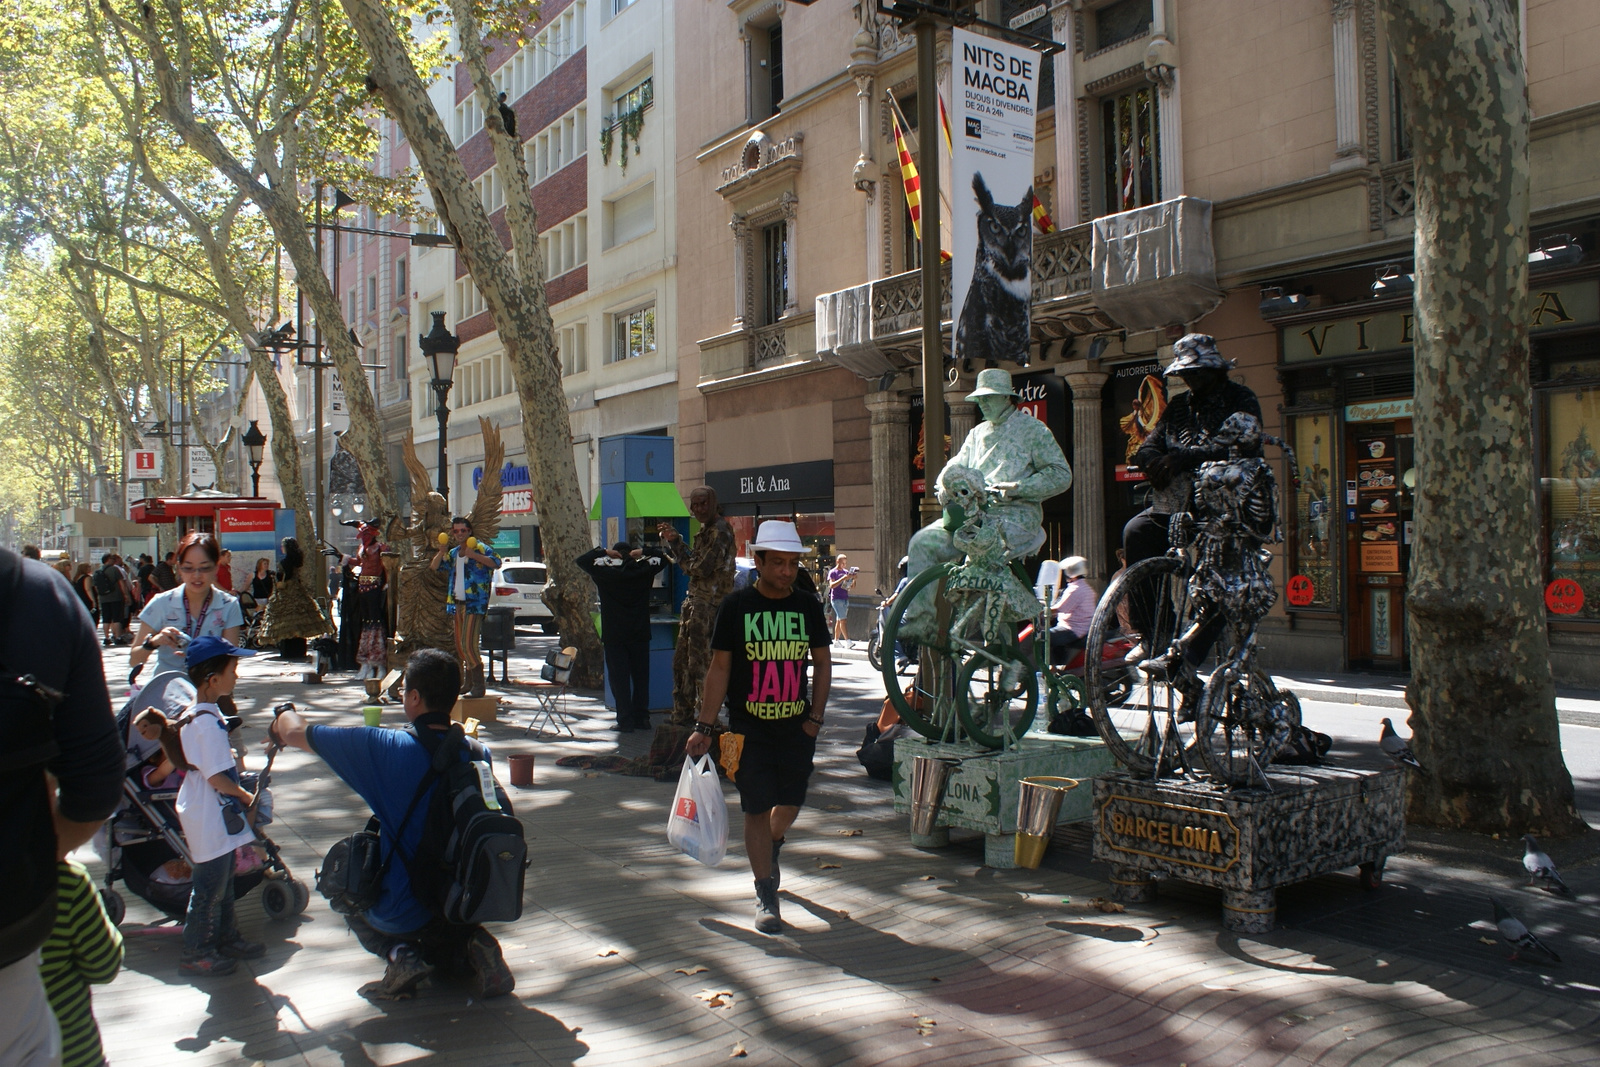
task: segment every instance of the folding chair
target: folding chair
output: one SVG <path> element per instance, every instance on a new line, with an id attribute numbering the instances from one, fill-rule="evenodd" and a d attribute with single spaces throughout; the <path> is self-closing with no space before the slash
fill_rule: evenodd
<path id="1" fill-rule="evenodd" d="M 569 690 L 569 681 L 576 654 L 575 645 L 557 650 L 553 648 L 547 655 L 540 673 L 541 681 L 532 684 L 530 691 L 537 704 L 537 710 L 525 730 L 525 735 L 536 731 L 542 737 L 545 732 L 544 726 L 548 724 L 551 732 L 559 736 L 560 729 L 565 729 L 569 736 L 576 738 L 564 704 Z"/>

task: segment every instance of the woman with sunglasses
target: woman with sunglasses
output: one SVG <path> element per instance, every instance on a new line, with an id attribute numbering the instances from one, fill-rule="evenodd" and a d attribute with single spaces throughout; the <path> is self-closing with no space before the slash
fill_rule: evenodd
<path id="1" fill-rule="evenodd" d="M 180 585 L 149 599 L 139 617 L 140 626 L 130 653 L 130 666 L 138 667 L 155 654 L 157 673 L 186 670 L 183 649 L 192 639 L 202 636 L 216 637 L 236 645 L 244 618 L 238 598 L 215 585 L 220 549 L 215 537 L 209 533 L 191 532 L 179 544 L 175 566 Z"/>

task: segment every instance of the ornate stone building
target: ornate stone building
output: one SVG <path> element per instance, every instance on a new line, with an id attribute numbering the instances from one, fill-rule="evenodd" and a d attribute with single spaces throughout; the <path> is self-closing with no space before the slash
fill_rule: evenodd
<path id="1" fill-rule="evenodd" d="M 1047 555 L 1084 554 L 1098 583 L 1112 572 L 1122 524 L 1144 505 L 1144 487 L 1126 459 L 1165 401 L 1158 373 L 1174 338 L 1189 328 L 1212 333 L 1260 399 L 1269 430 L 1295 445 L 1301 476 L 1275 578 L 1309 578 L 1306 603 L 1280 603 L 1264 625 L 1271 664 L 1282 667 L 1406 669 L 1404 586 L 1412 527 L 1410 284 L 1413 199 L 1409 142 L 1375 0 L 1075 0 L 1045 4 L 987 0 L 980 14 L 1062 43 L 1042 80 L 1034 187 L 1060 229 L 1035 239 L 1029 364 L 1011 368 L 1031 410 L 1055 430 L 1076 471 L 1073 489 L 1047 509 Z M 827 503 L 828 548 L 845 549 L 884 588 L 917 518 L 921 292 L 891 132 L 893 102 L 914 120 L 917 86 L 912 43 L 869 5 L 827 0 L 808 6 L 735 0 L 724 8 L 678 7 L 679 57 L 689 68 L 679 113 L 680 265 L 684 267 L 679 342 L 682 483 L 793 467 L 786 491 L 757 480 L 734 504 L 747 513 L 820 514 Z M 1528 0 L 1520 5 L 1533 123 L 1531 374 L 1536 387 L 1540 496 L 1550 579 L 1570 578 L 1587 592 L 1584 608 L 1549 618 L 1557 680 L 1600 684 L 1600 461 L 1591 442 L 1600 439 L 1600 182 L 1590 161 L 1600 140 L 1600 64 L 1574 42 L 1600 34 L 1600 7 L 1582 0 Z M 1142 276 L 1116 281 L 1103 267 L 1139 243 L 1168 250 Z M 973 423 L 960 372 L 946 389 L 952 450 Z M 948 55 L 939 55 L 941 95 L 950 100 Z"/>

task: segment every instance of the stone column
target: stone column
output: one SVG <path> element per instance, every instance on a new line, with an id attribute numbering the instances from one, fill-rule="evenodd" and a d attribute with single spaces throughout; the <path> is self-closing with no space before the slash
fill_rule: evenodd
<path id="1" fill-rule="evenodd" d="M 1361 74 L 1357 45 L 1356 0 L 1332 0 L 1332 33 L 1336 131 L 1336 157 L 1330 169 L 1337 171 L 1366 166 L 1362 142 L 1362 109 Z"/>
<path id="2" fill-rule="evenodd" d="M 797 219 L 798 197 L 791 191 L 785 190 L 780 199 L 785 227 L 786 254 L 784 267 L 786 300 L 783 315 L 787 317 L 797 313 L 799 309 L 796 281 L 797 277 L 798 224 Z"/>
<path id="3" fill-rule="evenodd" d="M 739 213 L 732 216 L 729 224 L 735 240 L 734 261 L 735 305 L 732 329 L 737 330 L 746 328 L 750 305 L 750 295 L 747 275 L 748 271 L 750 223 L 746 214 Z"/>
<path id="4" fill-rule="evenodd" d="M 870 392 L 864 398 L 870 417 L 874 527 L 874 564 L 876 584 L 887 592 L 893 588 L 896 578 L 895 564 L 905 552 L 915 527 L 911 500 L 910 398 L 891 391 Z"/>
<path id="5" fill-rule="evenodd" d="M 1089 560 L 1089 580 L 1098 588 L 1103 588 L 1106 577 L 1110 573 L 1105 533 L 1103 447 L 1101 391 L 1109 376 L 1106 372 L 1094 370 L 1063 373 L 1072 395 L 1073 421 L 1071 465 L 1073 469 L 1073 535 L 1072 552 Z"/>
<path id="6" fill-rule="evenodd" d="M 964 398 L 974 389 L 974 377 L 970 375 L 958 375 L 956 381 L 945 385 L 945 397 L 950 426 L 949 456 L 954 456 L 977 422 L 977 410 L 975 405 Z"/>
<path id="7" fill-rule="evenodd" d="M 1068 228 L 1079 223 L 1079 183 L 1077 93 L 1075 74 L 1076 43 L 1074 39 L 1075 18 L 1071 4 L 1062 3 L 1051 10 L 1053 38 L 1065 46 L 1064 50 L 1053 57 L 1055 80 L 1055 167 L 1057 178 L 1053 208 L 1055 220 L 1059 228 Z"/>

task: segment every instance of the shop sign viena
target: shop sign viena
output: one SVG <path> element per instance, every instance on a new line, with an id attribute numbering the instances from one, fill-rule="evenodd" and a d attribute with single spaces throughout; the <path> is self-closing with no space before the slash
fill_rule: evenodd
<path id="1" fill-rule="evenodd" d="M 1331 359 L 1408 348 L 1414 343 L 1414 314 L 1409 310 L 1393 309 L 1388 311 L 1282 328 L 1283 363 L 1296 363 Z M 1529 288 L 1530 330 L 1537 331 L 1600 322 L 1600 281 L 1586 280 L 1542 288 Z"/>

